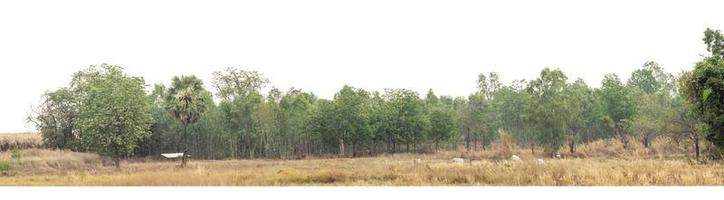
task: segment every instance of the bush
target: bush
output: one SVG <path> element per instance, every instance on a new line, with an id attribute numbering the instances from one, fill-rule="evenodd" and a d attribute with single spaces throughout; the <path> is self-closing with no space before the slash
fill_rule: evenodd
<path id="1" fill-rule="evenodd" d="M 0 174 L 4 175 L 8 175 L 12 169 L 12 167 L 8 161 L 0 161 Z"/>
<path id="2" fill-rule="evenodd" d="M 11 158 L 15 159 L 19 162 L 22 157 L 23 157 L 23 153 L 22 150 L 17 149 L 13 149 L 11 154 Z"/>

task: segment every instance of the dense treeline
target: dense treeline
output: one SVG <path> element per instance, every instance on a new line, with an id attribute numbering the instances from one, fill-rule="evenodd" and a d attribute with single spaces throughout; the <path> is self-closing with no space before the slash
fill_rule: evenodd
<path id="1" fill-rule="evenodd" d="M 209 86 L 194 76 L 174 76 L 170 85 L 155 84 L 148 93 L 143 92 L 144 79 L 125 75 L 120 67 L 109 65 L 92 66 L 75 74 L 70 86 L 43 94 L 43 102 L 31 117 L 49 147 L 79 151 L 94 151 L 117 158 L 131 156 L 156 156 L 160 153 L 190 151 L 195 157 L 209 159 L 236 158 L 297 158 L 309 155 L 337 154 L 342 157 L 401 152 L 427 152 L 435 150 L 464 148 L 468 150 L 487 149 L 497 139 L 500 132 L 508 132 L 519 146 L 542 149 L 549 156 L 562 150 L 575 153 L 577 144 L 610 138 L 620 139 L 624 144 L 639 142 L 648 147 L 655 137 L 670 137 L 677 140 L 690 140 L 695 146 L 697 158 L 705 139 L 723 147 L 721 105 L 724 99 L 720 77 L 724 78 L 722 56 L 723 37 L 719 31 L 706 30 L 704 40 L 712 54 L 697 65 L 694 71 L 675 75 L 669 74 L 654 61 L 647 62 L 632 72 L 628 82 L 613 74 L 604 75 L 600 88 L 592 88 L 581 79 L 570 79 L 559 69 L 544 68 L 535 80 L 519 80 L 503 85 L 497 73 L 479 74 L 477 82 L 478 91 L 466 97 L 437 96 L 431 89 L 423 96 L 409 89 L 387 89 L 383 91 L 369 91 L 345 85 L 332 99 L 322 99 L 309 92 L 293 88 L 283 91 L 273 87 L 264 96 L 262 91 L 270 82 L 259 72 L 231 68 L 213 73 L 213 80 Z"/>

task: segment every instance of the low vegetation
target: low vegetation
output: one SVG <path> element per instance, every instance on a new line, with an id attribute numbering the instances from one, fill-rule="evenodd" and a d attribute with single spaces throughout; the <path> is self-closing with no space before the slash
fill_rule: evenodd
<path id="1" fill-rule="evenodd" d="M 123 185 L 127 186 L 168 185 L 254 185 L 265 186 L 288 185 L 724 185 L 724 166 L 717 163 L 701 163 L 685 157 L 674 157 L 644 158 L 641 150 L 624 150 L 616 140 L 600 142 L 611 142 L 609 149 L 616 155 L 602 154 L 585 155 L 585 159 L 569 158 L 536 160 L 544 155 L 542 151 L 534 154 L 524 149 L 513 149 L 523 160 L 517 161 L 497 157 L 502 153 L 491 150 L 474 152 L 465 155 L 465 163 L 453 163 L 450 159 L 463 155 L 462 151 L 445 151 L 432 154 L 386 154 L 375 157 L 353 158 L 313 158 L 298 160 L 205 160 L 193 161 L 185 168 L 180 168 L 177 162 L 146 160 L 128 160 L 121 169 L 102 165 L 101 159 L 96 155 L 63 151 L 27 150 L 21 164 L 13 162 L 13 175 L 0 177 L 0 185 Z M 605 148 L 597 143 L 581 145 L 585 149 Z M 5 153 L 0 158 L 5 159 L 10 156 Z"/>
<path id="2" fill-rule="evenodd" d="M 7 151 L 14 149 L 21 149 L 38 148 L 43 145 L 42 138 L 39 134 L 35 133 L 0 133 L 0 152 Z"/>

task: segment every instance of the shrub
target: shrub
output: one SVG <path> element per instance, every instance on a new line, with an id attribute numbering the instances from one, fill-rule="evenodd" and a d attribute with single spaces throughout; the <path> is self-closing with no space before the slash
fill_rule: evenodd
<path id="1" fill-rule="evenodd" d="M 8 161 L 0 161 L 0 174 L 4 175 L 8 175 L 12 169 L 12 167 Z"/>
<path id="2" fill-rule="evenodd" d="M 11 158 L 15 159 L 19 162 L 20 160 L 23 156 L 23 152 L 21 150 L 17 149 L 13 149 L 11 154 Z"/>

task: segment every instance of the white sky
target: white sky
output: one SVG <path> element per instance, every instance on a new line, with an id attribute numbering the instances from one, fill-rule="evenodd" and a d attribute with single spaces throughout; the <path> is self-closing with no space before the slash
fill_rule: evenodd
<path id="1" fill-rule="evenodd" d="M 329 98 L 345 84 L 372 90 L 388 88 L 409 88 L 424 94 L 429 87 L 444 95 L 463 96 L 474 92 L 477 73 L 498 71 L 505 82 L 523 78 L 535 78 L 543 67 L 560 67 L 570 79 L 581 77 L 596 88 L 605 73 L 616 73 L 623 78 L 648 60 L 656 61 L 672 73 L 690 68 L 706 51 L 701 40 L 705 27 L 724 29 L 724 1 L 550 1 L 432 1 L 420 0 L 308 1 L 279 1 L 269 0 L 241 3 L 234 1 L 97 1 L 44 1 L 0 1 L 0 90 L 3 94 L 0 106 L 0 133 L 35 130 L 24 121 L 32 105 L 37 105 L 43 92 L 67 85 L 72 73 L 92 64 L 109 63 L 123 66 L 130 74 L 143 76 L 149 84 L 163 82 L 167 84 L 174 75 L 193 74 L 203 78 L 210 89 L 211 72 L 230 66 L 259 71 L 269 78 L 272 85 L 284 90 L 294 87 L 313 92 L 324 98 Z"/>

